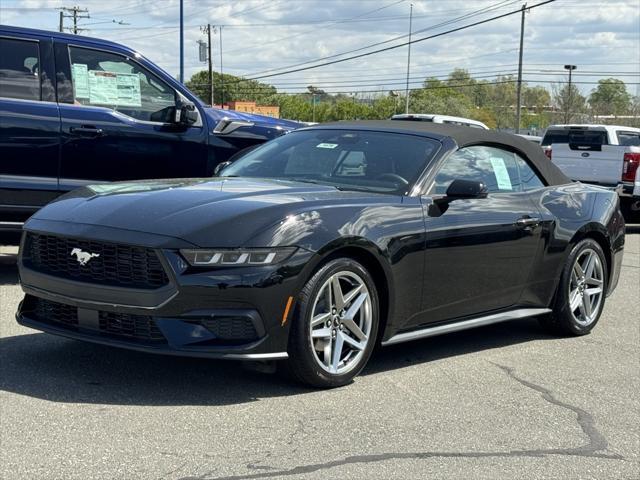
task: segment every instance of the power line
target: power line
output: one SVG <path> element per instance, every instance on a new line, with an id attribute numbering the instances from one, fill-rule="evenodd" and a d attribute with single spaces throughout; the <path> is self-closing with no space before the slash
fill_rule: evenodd
<path id="1" fill-rule="evenodd" d="M 346 19 L 331 21 L 322 28 L 341 23 L 346 23 L 383 10 L 394 6 L 404 2 L 406 0 L 397 0 L 391 3 Z M 245 52 L 249 50 L 254 50 L 257 48 L 261 48 L 265 45 L 282 42 L 282 41 L 316 32 L 321 27 L 316 27 L 316 28 L 288 36 L 279 38 L 266 42 L 261 42 L 260 46 L 247 49 L 238 49 L 227 52 L 229 54 L 239 52 Z"/>
<path id="2" fill-rule="evenodd" d="M 417 43 L 460 31 L 503 18 L 519 13 L 519 9 L 503 14 L 499 15 L 468 24 L 442 32 L 413 40 L 409 43 L 407 42 L 352 56 L 302 68 L 293 69 L 282 72 L 250 77 L 249 79 L 255 80 L 264 78 L 268 78 L 322 67 L 333 64 L 340 63 L 356 59 L 399 48 L 406 46 L 410 44 Z M 528 8 L 530 9 L 536 8 L 553 2 L 556 0 L 545 0 Z"/>
<path id="3" fill-rule="evenodd" d="M 397 41 L 408 37 L 408 33 L 393 38 L 336 54 L 322 57 L 307 61 L 268 70 L 260 71 L 250 75 L 251 76 L 261 75 L 267 73 L 287 68 L 291 68 L 309 64 L 324 60 L 328 60 L 353 53 L 359 52 L 367 49 Z M 504 0 L 496 4 L 484 7 L 480 9 L 469 12 L 464 15 L 418 30 L 414 33 L 420 33 L 442 27 L 461 20 L 486 13 L 499 7 L 504 7 L 508 0 Z M 405 43 L 395 48 L 408 45 L 410 43 Z M 515 3 L 517 0 L 507 2 L 510 3 Z M 355 56 L 352 58 L 359 58 L 359 56 Z M 339 62 L 328 62 L 327 64 Z M 384 48 L 379 51 L 384 51 Z"/>
<path id="4" fill-rule="evenodd" d="M 242 90 L 243 94 L 284 95 L 301 95 L 308 94 L 305 87 L 297 87 L 305 89 L 299 92 L 273 92 L 272 89 L 262 88 L 255 88 L 248 90 Z M 388 93 L 390 89 L 384 89 L 356 90 L 352 89 L 331 91 L 324 90 L 325 94 L 330 94 L 334 95 L 341 94 L 351 94 L 356 93 L 360 94 L 373 93 Z M 411 88 L 410 91 L 448 89 L 455 89 L 479 86 L 476 84 L 464 84 L 462 85 L 444 85 L 421 87 Z M 513 84 L 517 83 L 517 79 L 510 79 L 491 82 L 485 82 L 480 85 L 485 86 L 507 84 Z M 551 84 L 556 84 L 559 82 L 550 81 L 522 80 L 525 82 Z M 579 81 L 572 84 L 595 85 L 601 84 L 599 82 L 591 82 Z M 636 83 L 628 83 L 625 85 L 640 85 L 640 81 Z M 346 88 L 349 86 L 343 86 L 340 88 Z"/>

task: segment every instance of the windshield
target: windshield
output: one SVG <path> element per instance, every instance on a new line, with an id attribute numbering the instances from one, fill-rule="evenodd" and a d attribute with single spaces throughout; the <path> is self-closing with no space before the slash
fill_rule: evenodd
<path id="1" fill-rule="evenodd" d="M 548 130 L 545 135 L 541 145 L 548 146 L 554 144 L 587 144 L 604 145 L 608 144 L 607 137 L 607 132 L 602 130 L 570 129 L 561 129 L 557 130 Z"/>
<path id="2" fill-rule="evenodd" d="M 338 188 L 400 194 L 407 193 L 438 149 L 439 142 L 414 135 L 370 131 L 314 129 L 293 132 L 268 142 L 245 155 L 224 169 L 220 176 L 232 176 L 272 178 L 330 185 Z"/>

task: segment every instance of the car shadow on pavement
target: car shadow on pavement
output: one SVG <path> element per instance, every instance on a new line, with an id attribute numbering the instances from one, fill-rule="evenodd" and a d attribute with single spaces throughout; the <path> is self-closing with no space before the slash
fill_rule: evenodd
<path id="1" fill-rule="evenodd" d="M 0 338 L 0 390 L 56 402 L 75 403 L 159 406 L 178 405 L 208 405 L 212 406 L 244 403 L 266 398 L 308 393 L 314 391 L 296 384 L 284 376 L 266 374 L 244 368 L 242 363 L 150 354 L 70 340 L 43 333 L 35 333 Z M 524 320 L 449 335 L 386 348 L 376 352 L 362 375 L 374 375 L 449 357 L 536 340 L 552 338 L 542 333 L 535 321 Z M 357 383 L 349 388 L 357 388 Z"/>
<path id="2" fill-rule="evenodd" d="M 0 285 L 13 285 L 18 283 L 18 272 L 16 263 L 17 259 L 17 255 L 14 253 L 7 253 L 6 254 L 4 250 L 0 250 Z"/>
<path id="3" fill-rule="evenodd" d="M 0 390 L 56 402 L 127 405 L 163 406 L 170 405 L 222 405 L 246 403 L 265 398 L 308 393 L 315 391 L 293 383 L 290 379 L 277 375 L 271 375 L 244 368 L 242 363 L 150 354 L 71 340 L 34 331 L 33 333 L 0 338 Z M 374 375 L 468 353 L 504 347 L 524 342 L 553 338 L 544 333 L 535 320 L 524 319 L 385 348 L 376 351 L 362 375 Z M 0 253 L 0 285 L 14 285 L 19 282 L 15 254 Z"/>
<path id="4" fill-rule="evenodd" d="M 18 260 L 18 248 L 11 246 L 7 247 L 2 245 L 2 239 L 6 237 L 0 236 L 0 285 L 14 285 L 18 283 L 18 267 L 16 263 Z"/>

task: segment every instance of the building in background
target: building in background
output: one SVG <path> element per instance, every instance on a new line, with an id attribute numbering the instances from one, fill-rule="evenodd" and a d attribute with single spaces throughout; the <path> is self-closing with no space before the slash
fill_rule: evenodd
<path id="1" fill-rule="evenodd" d="M 253 101 L 232 101 L 224 104 L 222 107 L 219 105 L 215 105 L 216 108 L 222 108 L 226 110 L 233 110 L 246 113 L 258 114 L 274 118 L 280 118 L 280 110 L 279 106 L 270 106 L 258 105 Z"/>

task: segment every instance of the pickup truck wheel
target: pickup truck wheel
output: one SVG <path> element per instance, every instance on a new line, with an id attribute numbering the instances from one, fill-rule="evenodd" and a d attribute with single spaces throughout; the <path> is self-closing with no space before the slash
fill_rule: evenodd
<path id="1" fill-rule="evenodd" d="M 289 358 L 286 367 L 289 374 L 299 381 L 311 386 L 323 388 L 339 387 L 351 382 L 354 377 L 364 368 L 374 348 L 377 336 L 379 312 L 378 298 L 374 282 L 365 268 L 354 260 L 347 258 L 338 258 L 327 263 L 308 281 L 301 293 L 291 327 L 288 352 Z"/>
<path id="2" fill-rule="evenodd" d="M 595 240 L 587 238 L 581 241 L 574 246 L 565 264 L 556 293 L 553 312 L 541 320 L 543 325 L 560 334 L 574 336 L 586 335 L 596 326 L 604 307 L 607 288 L 607 266 L 605 257 L 601 247 Z"/>

